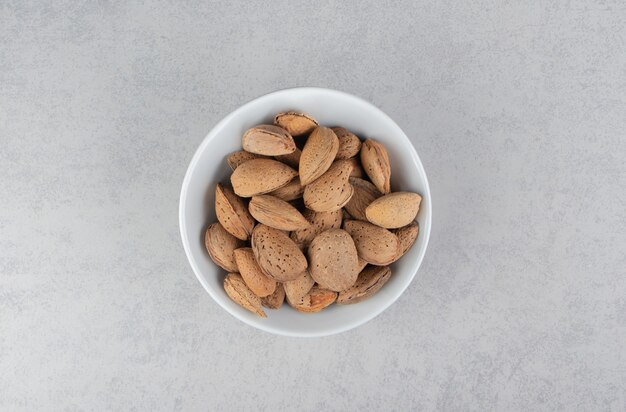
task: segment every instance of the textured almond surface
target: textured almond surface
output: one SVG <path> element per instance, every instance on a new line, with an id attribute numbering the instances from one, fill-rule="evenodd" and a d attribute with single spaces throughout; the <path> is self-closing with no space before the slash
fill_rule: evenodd
<path id="1" fill-rule="evenodd" d="M 255 223 L 246 206 L 243 200 L 239 197 L 228 187 L 221 184 L 217 184 L 215 194 L 215 211 L 218 220 L 226 230 L 234 236 L 242 240 L 247 240 L 250 236 L 254 227 Z"/>
<path id="2" fill-rule="evenodd" d="M 247 130 L 244 134 L 242 140 L 242 145 L 244 150 L 256 154 L 271 156 L 283 155 L 291 153 L 296 150 L 296 146 L 292 137 L 287 131 L 280 127 L 273 125 L 259 125 Z"/>
<path id="3" fill-rule="evenodd" d="M 260 297 L 268 296 L 274 292 L 276 288 L 276 281 L 264 274 L 257 263 L 251 248 L 250 247 L 235 249 L 234 254 L 235 260 L 240 273 L 246 284 L 254 294 Z"/>
<path id="4" fill-rule="evenodd" d="M 421 202 L 421 196 L 415 193 L 409 192 L 395 192 L 383 196 L 375 200 L 366 208 L 365 213 L 368 221 L 382 227 L 390 229 L 400 228 L 409 224 L 416 218 Z"/>
<path id="5" fill-rule="evenodd" d="M 254 195 L 267 193 L 277 189 L 287 184 L 297 175 L 296 171 L 283 163 L 272 159 L 266 159 L 262 158 L 247 161 L 235 169 L 231 177 L 231 182 L 235 193 L 240 196 L 245 197 L 250 197 Z"/>
<path id="6" fill-rule="evenodd" d="M 266 315 L 262 308 L 261 299 L 252 292 L 245 283 L 242 277 L 236 273 L 229 273 L 224 280 L 224 288 L 227 294 L 234 302 L 253 313 L 254 313 L 262 317 L 266 317 Z"/>
<path id="7" fill-rule="evenodd" d="M 358 260 L 358 271 L 359 273 L 366 267 L 368 263 L 359 257 Z"/>
<path id="8" fill-rule="evenodd" d="M 382 195 L 371 182 L 358 178 L 350 177 L 349 181 L 353 188 L 354 192 L 352 197 L 345 206 L 346 211 L 355 219 L 360 220 L 368 220 L 365 213 L 366 208 L 376 199 Z"/>
<path id="9" fill-rule="evenodd" d="M 359 275 L 354 285 L 338 294 L 337 300 L 337 304 L 350 304 L 357 303 L 368 298 L 380 290 L 385 283 L 391 278 L 391 269 L 387 266 L 380 267 L 378 266 L 370 266 L 362 271 Z"/>
<path id="10" fill-rule="evenodd" d="M 416 221 L 410 224 L 396 230 L 392 232 L 398 237 L 400 245 L 400 254 L 393 260 L 396 261 L 404 255 L 412 247 L 416 240 L 419 232 L 419 226 Z"/>
<path id="11" fill-rule="evenodd" d="M 326 289 L 321 288 L 318 286 L 314 286 L 309 292 L 299 300 L 294 302 L 289 302 L 291 306 L 298 311 L 308 313 L 313 313 L 318 312 L 335 302 L 337 296 L 336 292 Z"/>
<path id="12" fill-rule="evenodd" d="M 386 194 L 390 192 L 390 179 L 391 171 L 389 158 L 386 149 L 382 144 L 371 139 L 367 139 L 362 145 L 360 154 L 361 162 L 365 172 L 376 187 L 382 194 Z"/>
<path id="13" fill-rule="evenodd" d="M 350 177 L 364 178 L 365 174 L 363 169 L 359 158 L 357 157 L 353 157 L 345 160 L 349 162 L 350 162 L 352 166 L 352 170 L 350 174 Z"/>
<path id="14" fill-rule="evenodd" d="M 252 153 L 242 150 L 235 152 L 230 154 L 227 158 L 227 162 L 229 166 L 233 171 L 241 164 L 249 160 L 260 158 L 264 158 L 264 156 Z"/>
<path id="15" fill-rule="evenodd" d="M 261 299 L 262 305 L 268 308 L 273 309 L 277 309 L 281 307 L 284 301 L 285 297 L 285 292 L 282 283 L 277 283 L 276 289 L 272 294 Z"/>
<path id="16" fill-rule="evenodd" d="M 214 223 L 208 227 L 205 233 L 205 246 L 212 260 L 219 266 L 227 271 L 237 272 L 238 270 L 233 252 L 244 245 L 243 241 L 233 236 L 224 229 L 220 223 Z"/>
<path id="17" fill-rule="evenodd" d="M 294 177 L 288 184 L 268 193 L 268 194 L 276 197 L 285 201 L 292 201 L 301 198 L 303 195 L 304 190 L 304 186 L 301 185 L 299 177 Z"/>
<path id="18" fill-rule="evenodd" d="M 290 302 L 296 302 L 302 299 L 311 289 L 315 283 L 308 270 L 306 270 L 298 277 L 295 280 L 284 282 L 283 285 L 285 291 L 286 297 Z"/>
<path id="19" fill-rule="evenodd" d="M 274 119 L 274 123 L 283 128 L 293 136 L 297 136 L 309 133 L 318 125 L 317 121 L 309 115 L 303 113 L 293 112 L 284 112 L 276 115 Z"/>
<path id="20" fill-rule="evenodd" d="M 349 177 L 352 166 L 348 161 L 340 160 L 333 163 L 326 173 L 305 187 L 303 198 L 307 208 L 320 212 L 326 212 L 340 209 L 349 201 L 353 194 L 353 189 L 349 181 Z"/>
<path id="21" fill-rule="evenodd" d="M 252 247 L 256 260 L 263 272 L 277 281 L 282 282 L 296 279 L 299 275 L 307 269 L 308 265 L 307 261 L 304 255 L 298 247 L 289 237 L 285 232 L 259 223 L 255 228 L 252 235 Z"/>
<path id="22" fill-rule="evenodd" d="M 302 184 L 306 186 L 325 173 L 329 168 L 334 160 L 339 147 L 339 142 L 337 137 L 332 130 L 326 127 L 317 127 L 308 138 L 302 151 L 299 167 L 299 173 Z"/>
<path id="23" fill-rule="evenodd" d="M 339 148 L 335 159 L 346 159 L 351 158 L 359 154 L 361 146 L 361 140 L 354 134 L 348 130 L 342 127 L 336 127 L 331 129 L 335 133 L 339 140 Z"/>
<path id="24" fill-rule="evenodd" d="M 312 224 L 307 228 L 291 232 L 290 237 L 298 244 L 307 247 L 316 236 L 326 230 L 333 228 L 340 228 L 342 220 L 342 210 L 340 209 L 329 212 L 316 212 L 307 208 L 303 213 L 303 216 Z"/>
<path id="25" fill-rule="evenodd" d="M 390 264 L 400 252 L 400 244 L 397 236 L 386 229 L 367 222 L 355 220 L 349 220 L 344 222 L 344 229 L 352 236 L 358 252 L 359 257 L 371 264 L 381 266 Z"/>
<path id="26" fill-rule="evenodd" d="M 295 169 L 298 170 L 301 156 L 302 152 L 300 149 L 296 148 L 292 153 L 286 154 L 285 155 L 275 156 L 275 159 L 281 162 L 286 164 Z"/>
<path id="27" fill-rule="evenodd" d="M 311 225 L 298 210 L 289 203 L 274 196 L 268 195 L 253 196 L 249 204 L 249 210 L 253 217 L 261 223 L 274 228 L 287 231 L 297 230 L 309 227 Z"/>
<path id="28" fill-rule="evenodd" d="M 357 278 L 359 272 L 357 251 L 353 239 L 345 230 L 339 229 L 330 229 L 315 237 L 308 249 L 308 253 L 310 264 L 309 268 L 312 278 L 317 282 L 327 288 L 334 291 L 341 291 L 346 289 L 353 285 Z"/>

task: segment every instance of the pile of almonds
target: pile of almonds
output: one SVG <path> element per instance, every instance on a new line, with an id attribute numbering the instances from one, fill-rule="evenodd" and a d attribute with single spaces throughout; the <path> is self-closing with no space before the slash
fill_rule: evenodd
<path id="1" fill-rule="evenodd" d="M 258 125 L 246 131 L 242 139 L 243 150 L 231 154 L 226 160 L 233 171 L 230 180 L 233 188 L 218 183 L 215 193 L 215 207 L 218 223 L 211 224 L 206 231 L 205 244 L 211 259 L 228 273 L 224 280 L 225 291 L 233 301 L 259 316 L 266 317 L 263 307 L 278 309 L 286 298 L 289 305 L 301 312 L 317 312 L 334 303 L 352 305 L 374 295 L 391 277 L 390 264 L 404 255 L 417 239 L 418 226 L 415 220 L 422 196 L 409 192 L 391 192 L 389 159 L 385 146 L 370 138 L 363 142 L 354 134 L 342 127 L 329 128 L 321 126 L 309 115 L 293 112 L 276 114 L 273 125 Z"/>

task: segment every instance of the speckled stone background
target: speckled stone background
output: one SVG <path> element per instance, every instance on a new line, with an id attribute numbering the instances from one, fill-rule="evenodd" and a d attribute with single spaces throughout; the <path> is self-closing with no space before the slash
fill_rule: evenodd
<path id="1" fill-rule="evenodd" d="M 36 2 L 17 0 L 0 2 L 0 411 L 157 410 L 278 410 L 623 411 L 626 407 L 626 10 L 623 1 L 460 2 L 456 1 L 188 2 Z M 430 178 L 434 207 L 433 233 L 427 255 L 415 281 L 397 303 L 369 324 L 338 336 L 307 340 L 278 337 L 252 329 L 222 311 L 200 286 L 186 260 L 179 237 L 177 213 L 179 191 L 186 167 L 199 143 L 218 120 L 247 100 L 277 89 L 305 85 L 337 88 L 366 98 L 391 115 L 413 140 Z"/>

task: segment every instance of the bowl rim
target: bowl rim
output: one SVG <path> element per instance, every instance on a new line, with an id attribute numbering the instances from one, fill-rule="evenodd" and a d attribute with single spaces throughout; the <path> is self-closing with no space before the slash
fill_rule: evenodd
<path id="1" fill-rule="evenodd" d="M 273 334 L 289 337 L 320 337 L 334 335 L 354 329 L 374 319 L 396 302 L 413 281 L 422 263 L 429 243 L 432 226 L 432 199 L 429 183 L 426 172 L 414 146 L 406 134 L 394 120 L 382 110 L 367 100 L 349 93 L 333 89 L 318 87 L 296 87 L 281 89 L 255 97 L 230 112 L 211 128 L 194 153 L 185 174 L 182 184 L 179 201 L 179 226 L 183 247 L 188 261 L 197 279 L 205 290 L 220 307 L 235 318 L 252 327 Z M 420 227 L 420 235 L 425 236 L 423 248 L 419 252 L 415 265 L 405 286 L 394 294 L 388 301 L 360 319 L 349 324 L 335 327 L 331 326 L 324 331 L 308 333 L 296 333 L 269 325 L 261 325 L 250 322 L 223 305 L 216 296 L 213 290 L 204 280 L 191 252 L 187 234 L 187 227 L 184 213 L 188 188 L 191 176 L 204 150 L 219 133 L 223 126 L 253 103 L 263 99 L 267 99 L 276 95 L 291 93 L 306 93 L 309 92 L 335 94 L 352 99 L 379 112 L 398 129 L 399 134 L 410 152 L 411 159 L 423 177 L 425 185 L 422 197 L 428 199 L 430 212 L 426 217 L 425 228 Z"/>

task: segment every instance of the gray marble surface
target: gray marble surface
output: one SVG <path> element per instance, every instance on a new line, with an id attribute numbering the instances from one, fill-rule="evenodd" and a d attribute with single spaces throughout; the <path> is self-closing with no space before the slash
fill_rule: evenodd
<path id="1" fill-rule="evenodd" d="M 191 2 L 35 2 L 16 0 L 0 2 L 0 410 L 146 410 L 277 410 L 626 411 L 626 9 L 622 1 L 459 2 L 455 1 Z M 391 115 L 413 140 L 430 178 L 435 210 L 431 243 L 418 277 L 397 303 L 376 319 L 348 333 L 321 339 L 292 339 L 270 335 L 245 326 L 218 307 L 196 281 L 181 247 L 177 218 L 179 188 L 192 154 L 210 128 L 223 116 L 252 98 L 277 89 L 304 85 L 337 88 L 366 98 Z"/>

